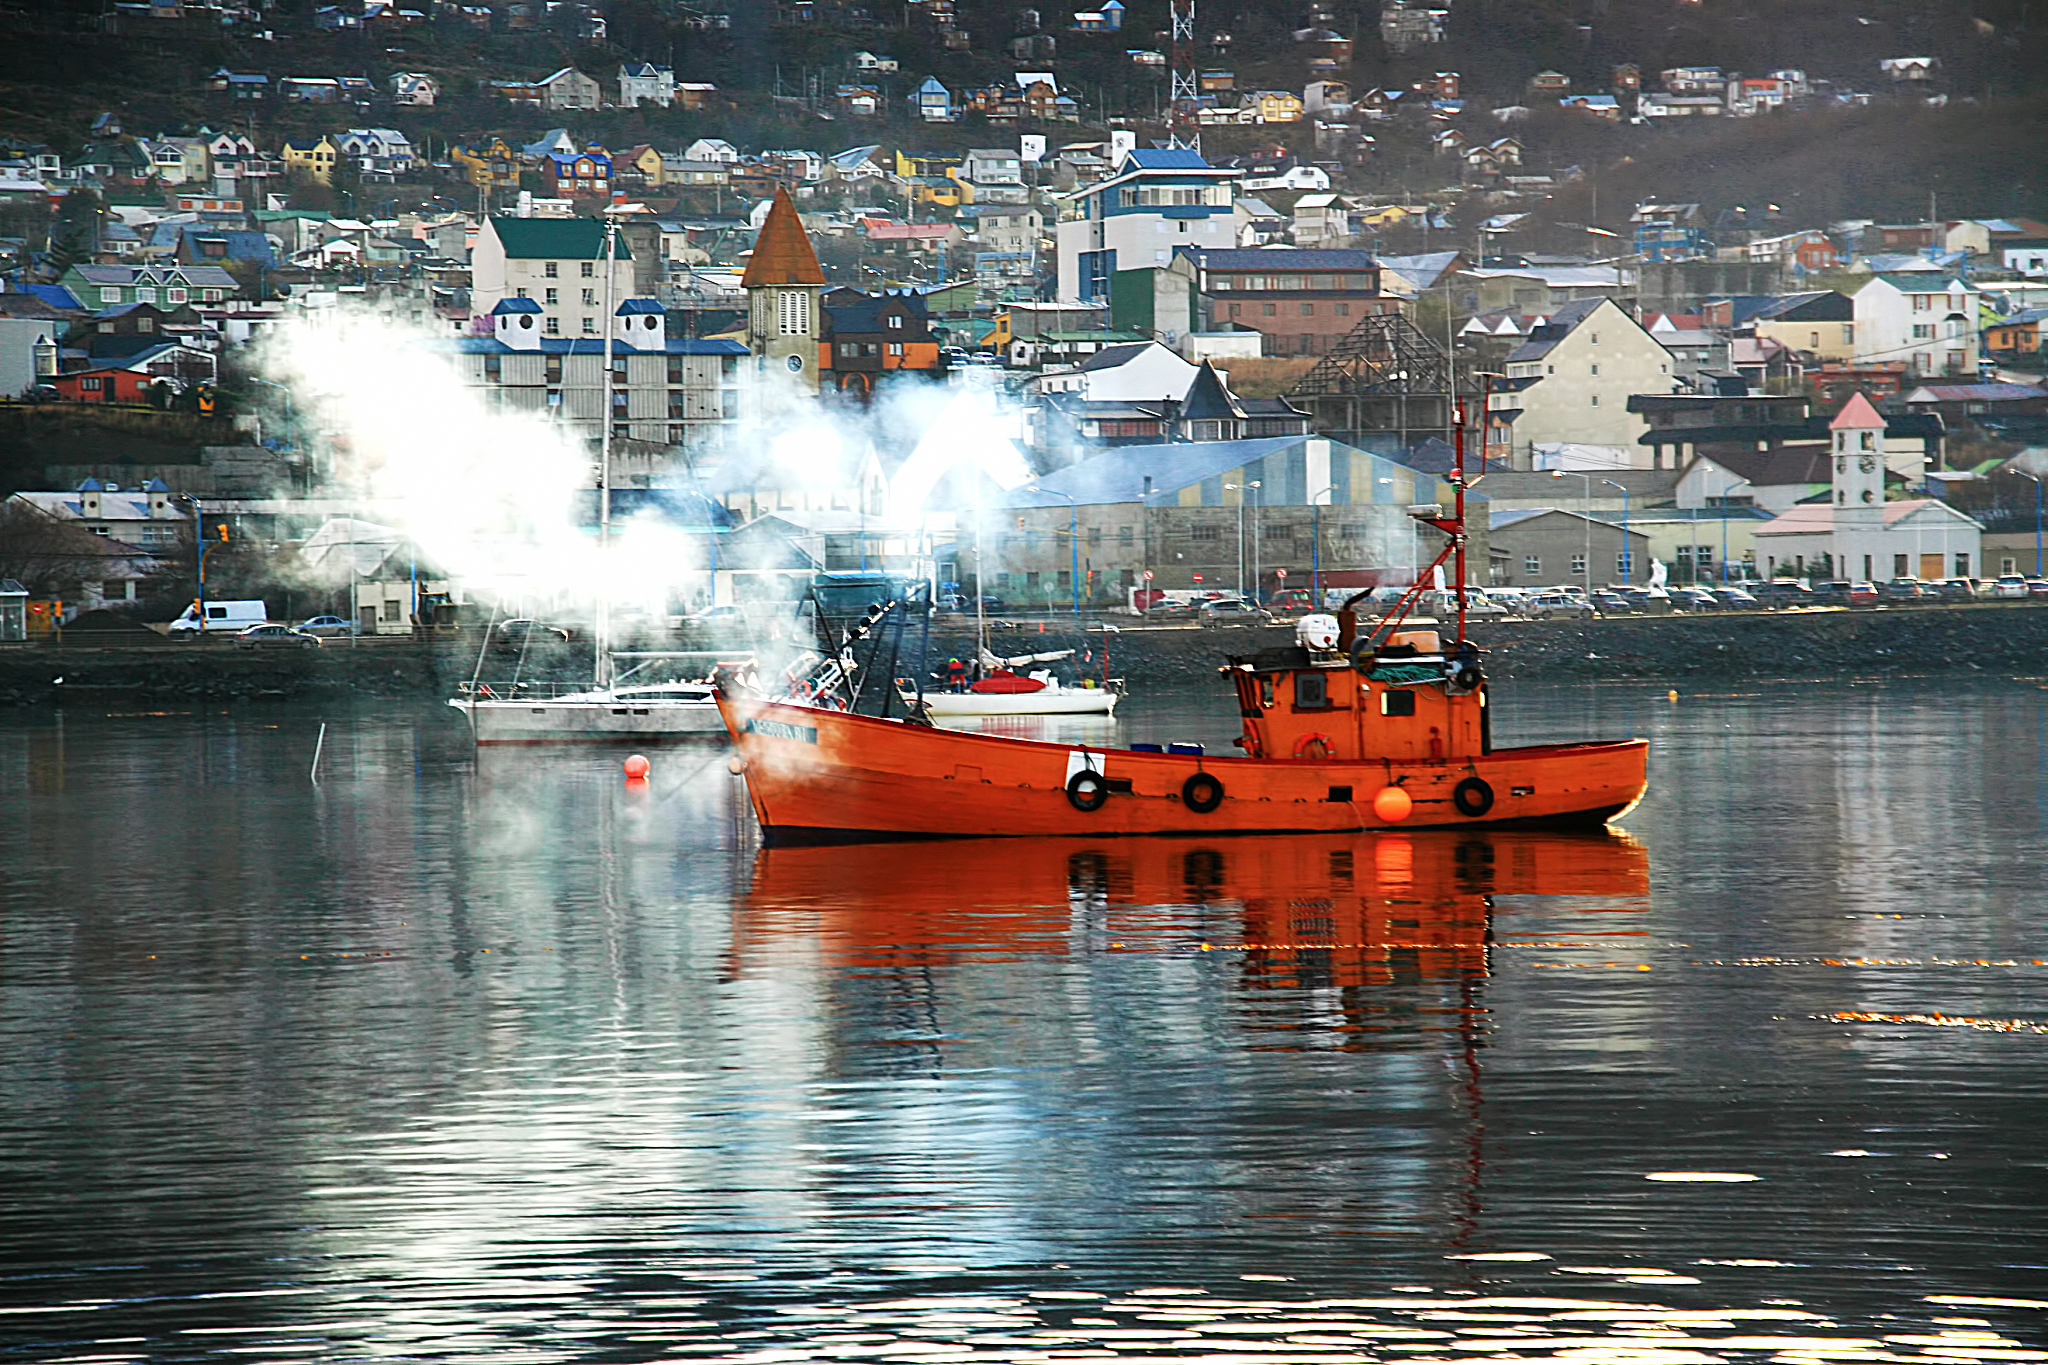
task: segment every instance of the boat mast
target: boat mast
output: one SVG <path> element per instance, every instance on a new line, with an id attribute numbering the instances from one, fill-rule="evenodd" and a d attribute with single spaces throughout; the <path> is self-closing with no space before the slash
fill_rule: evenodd
<path id="1" fill-rule="evenodd" d="M 985 616 L 985 578 L 982 545 L 982 507 L 978 496 L 975 508 L 975 555 L 976 571 L 975 580 L 976 594 L 977 650 L 973 668 L 977 673 L 981 666 L 981 655 L 987 652 L 987 626 Z"/>
<path id="2" fill-rule="evenodd" d="M 1454 446 L 1455 450 L 1454 511 L 1454 589 L 1457 605 L 1457 640 L 1462 643 L 1466 638 L 1466 541 L 1465 512 L 1466 491 L 1465 448 L 1465 408 L 1462 399 L 1453 398 Z"/>
<path id="3" fill-rule="evenodd" d="M 598 485 L 599 549 L 598 595 L 595 617 L 593 674 L 595 687 L 602 688 L 609 683 L 609 585 L 604 575 L 607 569 L 611 504 L 611 448 L 614 397 L 613 357 L 616 328 L 614 293 L 617 223 L 608 216 L 604 225 L 604 329 L 600 425 L 600 455 Z"/>

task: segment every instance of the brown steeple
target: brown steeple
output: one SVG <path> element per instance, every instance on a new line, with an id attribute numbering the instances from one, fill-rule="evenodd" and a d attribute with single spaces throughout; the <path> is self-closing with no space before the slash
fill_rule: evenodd
<path id="1" fill-rule="evenodd" d="M 825 283 L 823 273 L 797 210 L 786 189 L 778 186 L 774 200 L 757 238 L 742 280 L 742 288 L 780 285 L 821 285 Z"/>

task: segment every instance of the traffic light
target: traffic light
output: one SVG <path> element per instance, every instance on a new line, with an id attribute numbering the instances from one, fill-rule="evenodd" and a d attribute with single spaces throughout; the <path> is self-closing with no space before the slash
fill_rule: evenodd
<path id="1" fill-rule="evenodd" d="M 217 525 L 218 538 L 221 543 L 227 543 L 229 538 L 228 526 L 224 522 Z"/>

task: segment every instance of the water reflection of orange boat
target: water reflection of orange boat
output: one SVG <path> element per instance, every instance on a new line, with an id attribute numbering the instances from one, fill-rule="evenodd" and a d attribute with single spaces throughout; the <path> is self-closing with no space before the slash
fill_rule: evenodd
<path id="1" fill-rule="evenodd" d="M 859 962 L 1063 955 L 1094 946 L 1109 951 L 1197 945 L 1244 954 L 1246 970 L 1276 983 L 1306 975 L 1343 985 L 1485 974 L 1492 896 L 1562 896 L 1641 904 L 1648 895 L 1648 863 L 1643 847 L 1621 834 L 1486 829 L 1278 837 L 1254 840 L 984 840 L 956 846 L 945 860 L 906 858 L 896 845 L 767 848 L 758 853 L 740 932 L 741 956 L 792 936 L 837 958 Z"/>

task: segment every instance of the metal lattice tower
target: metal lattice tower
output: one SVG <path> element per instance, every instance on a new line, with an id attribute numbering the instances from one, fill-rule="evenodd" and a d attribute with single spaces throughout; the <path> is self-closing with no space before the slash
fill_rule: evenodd
<path id="1" fill-rule="evenodd" d="M 1449 354 L 1399 312 L 1367 315 L 1301 379 L 1288 398 L 1311 413 L 1317 431 L 1358 445 L 1361 436 L 1396 434 L 1403 448 L 1430 436 L 1449 441 L 1453 419 L 1450 398 L 1454 376 Z"/>
<path id="2" fill-rule="evenodd" d="M 1171 0 L 1169 136 L 1169 146 L 1199 150 L 1200 141 L 1196 118 L 1199 101 L 1197 65 L 1194 34 L 1195 0 Z"/>

